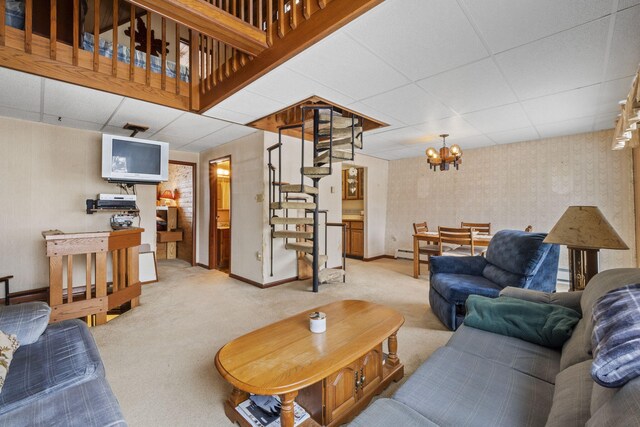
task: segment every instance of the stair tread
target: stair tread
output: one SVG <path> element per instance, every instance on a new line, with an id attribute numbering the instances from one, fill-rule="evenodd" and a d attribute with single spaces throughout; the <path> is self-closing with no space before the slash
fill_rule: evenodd
<path id="1" fill-rule="evenodd" d="M 292 224 L 302 224 L 302 225 L 306 224 L 308 225 L 313 224 L 313 218 L 308 218 L 302 217 L 298 218 L 294 217 L 271 217 L 270 223 L 275 225 Z"/>
<path id="2" fill-rule="evenodd" d="M 346 150 L 350 149 L 351 145 L 351 136 L 343 138 L 334 138 L 332 145 L 334 149 L 341 149 Z M 329 139 L 320 141 L 317 145 L 317 149 L 329 149 Z M 362 148 L 362 135 L 357 133 L 356 137 L 355 148 Z"/>
<path id="3" fill-rule="evenodd" d="M 345 274 L 345 270 L 340 269 L 325 268 L 327 269 L 320 270 L 318 274 L 319 282 L 324 283 L 334 280 L 340 280 Z"/>
<path id="4" fill-rule="evenodd" d="M 330 168 L 326 167 L 303 167 L 302 170 L 303 175 L 314 178 L 321 178 L 330 174 L 331 170 Z"/>
<path id="5" fill-rule="evenodd" d="M 315 209 L 317 204 L 308 202 L 309 203 L 301 202 L 272 202 L 270 206 L 271 209 Z"/>
<path id="6" fill-rule="evenodd" d="M 351 128 L 353 123 L 351 117 L 344 117 L 338 116 L 334 113 L 333 122 L 333 129 Z M 329 128 L 330 124 L 330 118 L 329 113 L 325 115 L 320 115 L 320 119 L 319 128 L 324 130 Z M 309 119 L 304 122 L 305 129 L 313 129 L 313 120 Z M 359 123 L 359 119 L 356 118 L 354 122 L 355 122 L 356 127 Z"/>
<path id="7" fill-rule="evenodd" d="M 292 242 L 290 243 L 286 243 L 285 246 L 286 249 L 299 251 L 301 252 L 312 253 L 313 251 L 313 242 Z"/>
<path id="8" fill-rule="evenodd" d="M 294 238 L 313 239 L 313 232 L 306 231 L 290 230 L 279 230 L 273 232 L 273 238 Z"/>
<path id="9" fill-rule="evenodd" d="M 319 194 L 319 189 L 312 186 L 296 184 L 288 184 L 290 185 L 285 185 L 281 187 L 281 191 L 288 193 L 298 193 L 315 194 Z"/>
<path id="10" fill-rule="evenodd" d="M 340 162 L 344 160 L 353 160 L 351 151 L 333 149 L 331 150 L 332 158 L 332 162 Z M 314 160 L 314 164 L 324 163 L 323 164 L 328 163 L 329 157 L 329 150 L 328 150 L 318 156 Z"/>
<path id="11" fill-rule="evenodd" d="M 362 127 L 358 126 L 354 128 L 349 127 L 343 128 L 333 129 L 332 135 L 334 139 L 349 137 L 351 137 L 355 134 L 356 136 L 363 131 Z M 330 135 L 329 129 L 324 129 L 319 131 L 319 135 L 323 137 L 329 137 Z"/>

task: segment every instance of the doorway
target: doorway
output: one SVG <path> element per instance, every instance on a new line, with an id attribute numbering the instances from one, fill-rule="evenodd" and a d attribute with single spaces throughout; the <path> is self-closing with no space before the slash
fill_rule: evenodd
<path id="1" fill-rule="evenodd" d="M 365 187 L 367 168 L 343 163 L 342 168 L 342 219 L 345 226 L 345 232 L 346 240 L 344 244 L 346 256 L 351 258 L 362 259 L 365 257 L 365 239 L 366 231 L 365 227 L 366 219 L 365 215 L 366 197 Z"/>
<path id="2" fill-rule="evenodd" d="M 209 252 L 209 269 L 217 269 L 229 274 L 231 265 L 231 210 L 232 206 L 231 193 L 232 172 L 231 165 L 231 156 L 226 157 L 210 161 L 209 168 L 210 200 Z"/>
<path id="3" fill-rule="evenodd" d="M 159 260 L 166 259 L 180 259 L 195 266 L 196 240 L 196 208 L 195 203 L 197 168 L 196 163 L 169 160 L 168 180 L 157 185 L 156 221 L 158 234 L 156 255 Z"/>

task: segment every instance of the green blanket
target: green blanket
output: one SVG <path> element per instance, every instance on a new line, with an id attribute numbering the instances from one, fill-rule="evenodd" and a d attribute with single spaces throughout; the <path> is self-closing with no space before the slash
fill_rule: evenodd
<path id="1" fill-rule="evenodd" d="M 561 347 L 564 343 L 571 336 L 573 329 L 580 319 L 580 314 L 574 310 L 561 306 L 527 301 L 509 297 L 500 297 L 496 299 L 475 295 L 470 295 L 466 302 L 466 316 L 464 320 L 465 325 L 503 335 L 519 338 L 533 343 L 552 348 Z"/>

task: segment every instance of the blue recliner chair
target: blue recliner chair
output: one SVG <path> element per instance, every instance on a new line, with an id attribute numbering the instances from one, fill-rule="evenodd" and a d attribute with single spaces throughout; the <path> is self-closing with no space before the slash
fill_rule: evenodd
<path id="1" fill-rule="evenodd" d="M 457 329 L 463 321 L 466 313 L 465 302 L 469 295 L 480 295 L 493 298 L 498 297 L 500 290 L 508 286 L 551 292 L 555 292 L 559 257 L 559 245 L 543 243 L 546 233 L 531 233 L 515 230 L 503 230 L 496 233 L 488 247 L 485 257 L 477 256 L 460 257 L 444 256 L 430 256 L 430 284 L 429 301 L 432 309 L 438 318 L 451 330 Z"/>

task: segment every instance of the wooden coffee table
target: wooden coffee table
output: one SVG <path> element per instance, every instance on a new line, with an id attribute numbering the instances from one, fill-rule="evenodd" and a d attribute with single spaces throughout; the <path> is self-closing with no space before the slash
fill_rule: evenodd
<path id="1" fill-rule="evenodd" d="M 312 309 L 262 328 L 229 342 L 218 351 L 215 360 L 216 367 L 224 379 L 234 387 L 225 405 L 225 412 L 229 419 L 244 426 L 248 424 L 234 408 L 248 397 L 248 393 L 267 395 L 279 395 L 282 403 L 281 418 L 281 427 L 294 427 L 293 400 L 310 412 L 311 418 L 305 425 L 335 426 L 347 422 L 365 407 L 374 396 L 386 388 L 391 382 L 400 380 L 404 374 L 404 368 L 397 355 L 397 332 L 404 322 L 404 317 L 395 310 L 381 305 L 359 300 L 345 300 Z M 321 310 L 327 314 L 327 331 L 317 335 L 310 332 L 308 313 Z M 383 354 L 383 343 L 388 339 L 388 354 Z"/>

